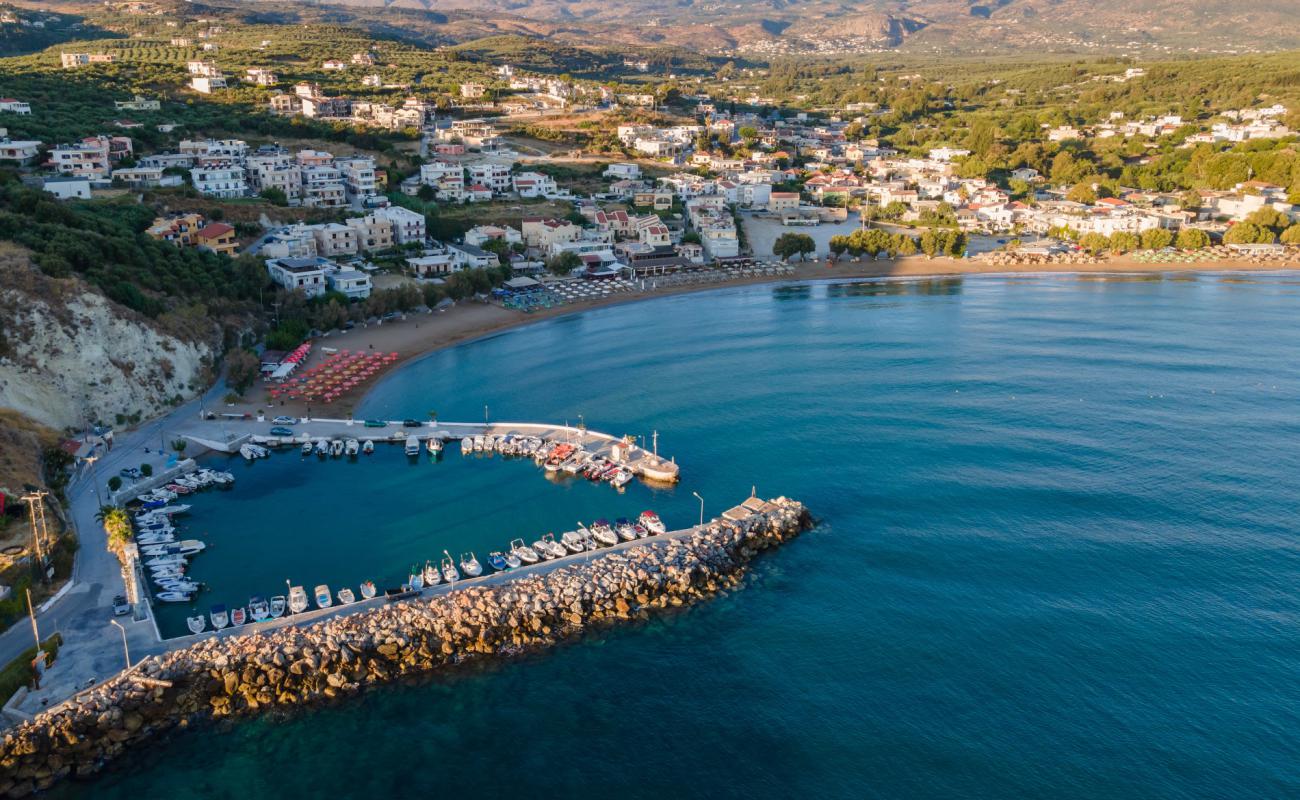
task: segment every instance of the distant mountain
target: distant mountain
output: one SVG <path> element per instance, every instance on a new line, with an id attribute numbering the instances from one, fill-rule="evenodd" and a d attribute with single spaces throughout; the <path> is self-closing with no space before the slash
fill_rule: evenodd
<path id="1" fill-rule="evenodd" d="M 1300 26 L 1296 26 L 1296 0 L 916 0 L 556 0 L 328 0 L 310 5 L 340 5 L 369 10 L 401 9 L 437 14 L 449 40 L 506 33 L 540 36 L 587 44 L 670 45 L 708 52 L 736 51 L 757 53 L 870 51 L 878 49 L 961 52 L 1065 51 L 1090 52 L 1238 52 L 1300 48 Z"/>

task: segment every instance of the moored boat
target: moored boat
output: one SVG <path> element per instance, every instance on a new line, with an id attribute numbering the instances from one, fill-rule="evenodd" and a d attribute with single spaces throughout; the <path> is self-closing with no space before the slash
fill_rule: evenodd
<path id="1" fill-rule="evenodd" d="M 358 440 L 354 438 L 350 438 L 345 441 L 345 453 L 350 457 L 355 457 L 358 453 L 360 448 L 360 444 Z"/>
<path id="2" fill-rule="evenodd" d="M 214 628 L 219 630 L 225 627 L 229 624 L 229 617 L 224 605 L 217 604 L 211 607 L 209 615 L 211 621 Z"/>
<path id="3" fill-rule="evenodd" d="M 652 534 L 662 534 L 666 532 L 666 526 L 655 512 L 648 510 L 642 512 L 639 518 L 639 523 Z"/>
<path id="4" fill-rule="evenodd" d="M 155 599 L 164 602 L 188 602 L 193 598 L 190 594 L 179 591 L 173 591 L 169 590 L 160 592 L 155 595 Z"/>
<path id="5" fill-rule="evenodd" d="M 561 544 L 571 553 L 579 553 L 586 549 L 584 537 L 579 533 L 575 531 L 570 531 L 563 534 L 561 538 Z"/>
<path id="6" fill-rule="evenodd" d="M 601 544 L 607 546 L 611 546 L 618 543 L 618 537 L 613 528 L 607 520 L 602 518 L 593 523 L 591 530 L 592 536 Z"/>
<path id="7" fill-rule="evenodd" d="M 507 567 L 511 569 L 521 567 L 522 562 L 518 555 L 512 550 L 502 554 Z"/>
<path id="8" fill-rule="evenodd" d="M 472 438 L 468 437 L 461 438 L 460 444 L 462 455 L 470 454 L 473 450 L 473 443 Z"/>
<path id="9" fill-rule="evenodd" d="M 337 591 L 337 595 L 340 605 L 346 605 L 354 603 L 356 601 L 356 597 L 350 588 L 345 587 Z"/>
<path id="10" fill-rule="evenodd" d="M 549 532 L 542 537 L 541 541 L 545 547 L 549 550 L 552 558 L 559 558 L 568 554 L 564 546 L 555 541 L 554 534 Z"/>
<path id="11" fill-rule="evenodd" d="M 301 613 L 307 610 L 309 604 L 309 600 L 307 594 L 302 586 L 294 586 L 290 588 L 288 600 L 288 606 L 291 612 L 295 614 Z"/>
<path id="12" fill-rule="evenodd" d="M 437 566 L 427 562 L 422 575 L 424 584 L 428 586 L 434 586 L 439 584 L 442 580 L 441 572 Z"/>
<path id="13" fill-rule="evenodd" d="M 441 572 L 445 581 L 450 584 L 460 579 L 460 575 L 450 554 L 444 551 L 444 557 L 441 562 Z"/>
<path id="14" fill-rule="evenodd" d="M 373 440 L 367 439 L 362 445 L 362 454 L 369 455 L 373 454 L 375 446 Z"/>
<path id="15" fill-rule="evenodd" d="M 532 564 L 539 562 L 539 554 L 525 543 L 522 539 L 514 539 L 511 543 L 511 552 L 521 563 Z"/>
<path id="16" fill-rule="evenodd" d="M 490 553 L 488 558 L 489 564 L 495 571 L 504 571 L 510 567 L 504 555 L 498 551 L 494 551 Z"/>
<path id="17" fill-rule="evenodd" d="M 266 620 L 271 616 L 269 603 L 263 598 L 259 596 L 252 596 L 249 601 L 248 610 L 249 617 L 255 622 L 260 622 Z"/>
<path id="18" fill-rule="evenodd" d="M 187 628 L 194 634 L 199 634 L 206 628 L 207 619 L 201 615 L 195 616 L 187 617 Z"/>
<path id="19" fill-rule="evenodd" d="M 406 438 L 405 447 L 405 454 L 408 456 L 416 456 L 419 454 L 420 444 L 418 437 L 411 435 Z"/>
<path id="20" fill-rule="evenodd" d="M 309 456 L 313 450 L 313 446 L 310 440 L 303 441 L 301 448 L 301 455 L 305 456 Z"/>
<path id="21" fill-rule="evenodd" d="M 329 455 L 334 458 L 340 457 L 343 454 L 345 445 L 342 440 L 335 439 L 330 441 L 329 446 Z"/>
<path id="22" fill-rule="evenodd" d="M 482 574 L 483 569 L 473 552 L 467 552 L 460 555 L 460 567 L 463 573 L 468 577 L 477 577 Z"/>
<path id="23" fill-rule="evenodd" d="M 314 450 L 318 457 L 323 459 L 328 456 L 330 445 L 329 440 L 324 438 L 320 438 L 315 441 Z"/>
<path id="24" fill-rule="evenodd" d="M 242 607 L 236 607 L 230 611 L 230 620 L 232 627 L 242 626 L 247 621 L 247 615 L 245 609 Z"/>
<path id="25" fill-rule="evenodd" d="M 616 520 L 615 527 L 615 531 L 621 540 L 630 541 L 637 538 L 635 529 L 629 519 L 621 517 Z"/>
<path id="26" fill-rule="evenodd" d="M 282 617 L 286 609 L 287 603 L 285 596 L 275 596 L 270 599 L 269 606 L 269 614 L 271 618 L 278 618 Z"/>
<path id="27" fill-rule="evenodd" d="M 313 596 L 318 607 L 322 609 L 327 608 L 333 605 L 333 601 L 329 586 L 322 584 L 315 587 L 313 591 Z"/>
<path id="28" fill-rule="evenodd" d="M 418 567 L 414 567 L 408 578 L 408 585 L 409 589 L 418 591 L 424 587 L 425 583 L 425 576 L 430 567 L 426 564 L 425 570 L 421 571 Z"/>
<path id="29" fill-rule="evenodd" d="M 376 585 L 371 581 L 365 581 L 360 586 L 360 590 L 363 598 L 367 600 L 373 598 L 376 594 Z"/>

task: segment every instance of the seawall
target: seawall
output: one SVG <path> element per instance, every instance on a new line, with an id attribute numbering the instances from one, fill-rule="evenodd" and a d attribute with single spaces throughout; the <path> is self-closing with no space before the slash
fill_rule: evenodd
<path id="1" fill-rule="evenodd" d="M 312 624 L 238 637 L 211 638 L 163 655 L 148 658 L 104 685 L 7 733 L 0 748 L 0 794 L 20 798 L 69 776 L 89 777 L 132 747 L 163 734 L 216 718 L 248 716 L 279 708 L 307 705 L 411 675 L 431 672 L 478 659 L 502 658 L 539 650 L 580 634 L 586 627 L 643 618 L 658 609 L 693 604 L 737 583 L 754 554 L 788 541 L 810 526 L 810 516 L 801 502 L 780 498 L 766 503 L 748 502 L 743 517 L 733 511 L 682 538 L 646 539 L 642 544 L 538 575 L 528 575 L 495 586 L 467 588 L 433 598 L 404 601 Z"/>

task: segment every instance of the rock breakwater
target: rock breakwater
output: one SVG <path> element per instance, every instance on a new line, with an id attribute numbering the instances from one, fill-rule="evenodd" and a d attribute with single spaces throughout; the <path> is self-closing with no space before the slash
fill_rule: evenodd
<path id="1" fill-rule="evenodd" d="M 658 609 L 689 605 L 738 583 L 754 554 L 792 539 L 810 525 L 809 513 L 798 501 L 780 498 L 767 502 L 748 500 L 739 519 L 717 519 L 698 531 L 645 540 L 633 547 L 489 586 L 467 587 L 433 597 L 408 600 L 302 626 L 289 626 L 264 633 L 208 639 L 162 655 L 148 657 L 131 670 L 7 733 L 0 748 L 0 795 L 20 798 L 70 776 L 87 778 L 142 741 L 206 720 L 246 716 L 274 709 L 306 705 L 349 694 L 405 676 L 427 673 L 479 659 L 507 657 L 548 647 L 593 626 L 646 617 Z"/>

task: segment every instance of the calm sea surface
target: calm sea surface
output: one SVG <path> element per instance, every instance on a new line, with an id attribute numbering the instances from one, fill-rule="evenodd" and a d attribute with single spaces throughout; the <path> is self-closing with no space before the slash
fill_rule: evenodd
<path id="1" fill-rule="evenodd" d="M 1300 795 L 1300 281 L 1289 275 L 1158 277 L 1010 277 L 755 287 L 668 298 L 551 320 L 432 355 L 382 382 L 357 416 L 479 418 L 570 421 L 617 434 L 660 432 L 660 449 L 683 464 L 683 484 L 669 492 L 550 481 L 529 462 L 459 456 L 411 464 L 393 447 L 351 463 L 279 455 L 251 466 L 232 461 L 237 487 L 200 496 L 185 532 L 211 542 L 193 572 L 214 587 L 203 601 L 233 603 L 294 584 L 391 584 L 424 560 L 571 528 L 574 521 L 658 509 L 672 528 L 695 522 L 700 492 L 711 515 L 757 491 L 802 498 L 821 521 L 816 530 L 757 562 L 743 589 L 683 613 L 587 638 L 539 657 L 382 691 L 288 720 L 261 720 L 173 739 L 127 760 L 98 782 L 62 787 L 55 796 L 227 798 L 461 796 L 961 798 L 1280 798 Z M 185 609 L 170 609 L 163 625 L 181 632 Z"/>

